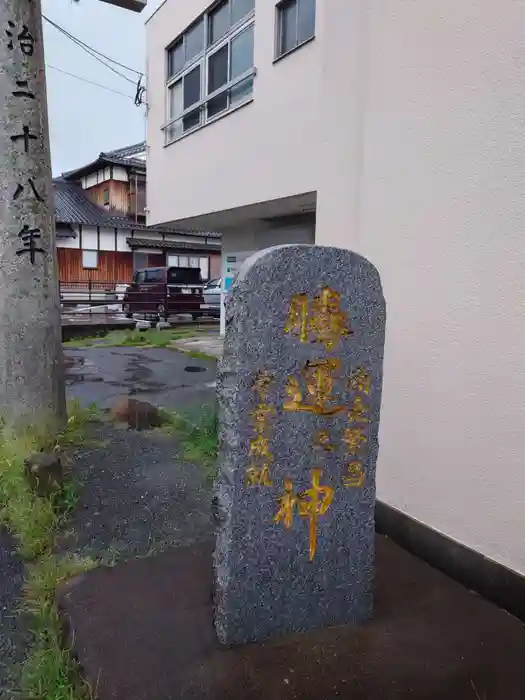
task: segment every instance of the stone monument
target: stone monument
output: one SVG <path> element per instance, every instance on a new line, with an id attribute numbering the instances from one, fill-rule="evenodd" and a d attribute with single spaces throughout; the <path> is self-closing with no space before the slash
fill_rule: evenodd
<path id="1" fill-rule="evenodd" d="M 385 325 L 385 305 L 378 272 L 368 260 L 350 251 L 329 247 L 294 245 L 269 248 L 249 258 L 240 271 L 227 304 L 225 348 L 218 379 L 219 406 L 220 472 L 215 489 L 219 527 L 215 555 L 215 625 L 220 642 L 231 645 L 265 640 L 271 637 L 320 627 L 365 621 L 371 616 L 373 601 L 375 470 L 377 456 Z"/>

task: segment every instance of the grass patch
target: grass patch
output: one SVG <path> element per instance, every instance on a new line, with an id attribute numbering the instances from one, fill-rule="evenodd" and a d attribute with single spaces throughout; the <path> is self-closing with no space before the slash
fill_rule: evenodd
<path id="1" fill-rule="evenodd" d="M 182 350 L 182 352 L 195 359 L 210 360 L 217 361 L 218 358 L 216 356 L 200 351 L 186 351 Z"/>
<path id="2" fill-rule="evenodd" d="M 29 566 L 25 590 L 24 610 L 30 615 L 34 640 L 31 650 L 22 668 L 20 684 L 22 696 L 28 700 L 88 700 L 92 698 L 91 690 L 86 683 L 82 682 L 77 666 L 68 650 L 64 648 L 60 623 L 54 601 L 54 597 L 57 586 L 68 578 L 93 568 L 96 564 L 94 560 L 48 554 L 37 562 Z"/>
<path id="3" fill-rule="evenodd" d="M 154 328 L 143 331 L 132 330 L 128 329 L 111 331 L 102 337 L 97 336 L 73 339 L 65 342 L 64 346 L 73 348 L 100 347 L 141 347 L 148 346 L 160 348 L 167 347 L 172 341 L 199 336 L 203 334 L 209 333 L 209 328 L 197 327 L 193 328 L 178 328 L 159 330 Z"/>
<path id="4" fill-rule="evenodd" d="M 169 414 L 167 423 L 164 429 L 173 432 L 180 443 L 183 450 L 183 456 L 185 460 L 197 464 L 202 467 L 208 480 L 213 480 L 216 474 L 218 442 L 217 427 L 217 413 L 213 408 L 205 407 L 196 412 L 192 412 Z"/>
<path id="5" fill-rule="evenodd" d="M 53 601 L 56 588 L 63 579 L 92 567 L 94 562 L 53 554 L 54 541 L 63 529 L 77 501 L 77 484 L 66 480 L 62 489 L 47 498 L 38 497 L 30 488 L 25 477 L 24 459 L 32 453 L 42 451 L 58 451 L 85 442 L 87 425 L 97 417 L 98 413 L 95 407 L 86 410 L 73 403 L 69 408 L 69 417 L 66 428 L 55 435 L 36 428 L 15 433 L 4 427 L 0 428 L 0 522 L 12 532 L 22 557 L 28 562 L 25 596 L 23 606 L 29 614 L 30 624 L 34 635 L 32 649 L 21 670 L 22 697 L 32 700 L 83 700 L 91 696 L 79 679 L 75 665 L 67 650 L 62 649 L 58 616 Z"/>

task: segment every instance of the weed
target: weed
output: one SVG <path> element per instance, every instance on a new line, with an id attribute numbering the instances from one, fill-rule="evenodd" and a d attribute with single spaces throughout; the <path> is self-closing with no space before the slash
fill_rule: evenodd
<path id="1" fill-rule="evenodd" d="M 96 565 L 93 560 L 77 558 L 72 556 L 55 556 L 48 553 L 37 562 L 29 566 L 25 589 L 24 610 L 31 616 L 33 639 L 32 648 L 22 668 L 20 685 L 23 696 L 29 700 L 87 700 L 92 697 L 89 687 L 81 681 L 76 664 L 69 651 L 63 647 L 61 626 L 54 601 L 55 592 L 58 585 L 67 579 L 92 568 Z"/>
<path id="2" fill-rule="evenodd" d="M 217 426 L 217 417 L 216 410 L 210 407 L 204 407 L 198 412 L 191 412 L 171 414 L 167 429 L 173 432 L 179 440 L 183 450 L 183 457 L 190 462 L 198 464 L 203 468 L 207 478 L 211 480 L 215 477 L 218 445 Z"/>
<path id="3" fill-rule="evenodd" d="M 164 348 L 169 346 L 172 341 L 199 336 L 208 333 L 209 329 L 205 327 L 193 327 L 189 328 L 177 328 L 162 330 L 151 329 L 143 331 L 131 330 L 118 330 L 109 332 L 103 338 L 97 337 L 70 340 L 64 343 L 65 346 L 73 348 L 80 348 L 91 347 L 95 345 L 98 347 L 149 347 Z"/>
<path id="4" fill-rule="evenodd" d="M 210 360 L 217 361 L 217 357 L 201 351 L 190 351 L 186 352 L 186 354 L 195 359 Z"/>
<path id="5" fill-rule="evenodd" d="M 55 540 L 75 506 L 77 498 L 77 485 L 68 481 L 60 491 L 47 498 L 37 497 L 30 488 L 24 474 L 24 459 L 33 452 L 56 450 L 84 442 L 86 425 L 98 414 L 95 407 L 85 410 L 74 403 L 70 408 L 67 427 L 59 433 L 47 433 L 40 429 L 23 430 L 16 433 L 4 425 L 0 426 L 0 521 L 12 531 L 22 556 L 28 560 L 24 607 L 30 618 L 34 639 L 32 648 L 21 670 L 22 696 L 30 700 L 88 700 L 92 695 L 81 681 L 74 662 L 68 651 L 62 648 L 59 620 L 54 604 L 55 589 L 62 580 L 94 566 L 93 561 L 77 559 L 71 556 L 57 556 L 52 553 Z"/>

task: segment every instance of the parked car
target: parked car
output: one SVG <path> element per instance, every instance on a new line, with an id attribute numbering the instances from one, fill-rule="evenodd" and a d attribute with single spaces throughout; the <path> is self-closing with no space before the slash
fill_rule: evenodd
<path id="1" fill-rule="evenodd" d="M 201 306 L 204 315 L 220 318 L 221 286 L 222 282 L 221 278 L 217 278 L 209 281 L 204 287 L 203 294 L 204 302 Z"/>
<path id="2" fill-rule="evenodd" d="M 165 318 L 178 314 L 191 314 L 194 321 L 202 316 L 201 305 L 203 301 L 203 284 L 199 268 L 162 267 L 137 270 L 134 274 L 132 282 L 127 288 L 123 300 L 123 312 L 130 319 L 135 313 L 146 317 Z"/>

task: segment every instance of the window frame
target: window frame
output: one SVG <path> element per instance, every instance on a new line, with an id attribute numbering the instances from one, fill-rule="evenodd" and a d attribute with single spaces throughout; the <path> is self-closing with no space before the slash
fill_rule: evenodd
<path id="1" fill-rule="evenodd" d="M 275 39 L 274 63 L 285 57 L 315 39 L 316 35 L 317 15 L 317 0 L 314 0 L 315 10 L 313 35 L 305 39 L 299 40 L 299 10 L 302 0 L 281 0 L 276 4 Z M 290 5 L 295 5 L 296 9 L 296 29 L 297 43 L 291 48 L 282 51 L 284 9 Z"/>
<path id="2" fill-rule="evenodd" d="M 91 249 L 82 249 L 81 259 L 82 267 L 83 269 L 94 270 L 98 269 L 99 263 L 99 251 Z M 95 255 L 96 261 L 94 265 L 90 265 L 85 263 L 84 257 L 86 253 L 93 254 Z"/>
<path id="3" fill-rule="evenodd" d="M 232 103 L 230 94 L 233 87 L 256 75 L 256 70 L 254 66 L 234 79 L 230 79 L 231 65 L 231 41 L 255 23 L 255 7 L 232 25 L 231 20 L 233 6 L 231 0 L 227 0 L 229 5 L 230 23 L 229 30 L 214 42 L 209 44 L 211 15 L 225 0 L 214 3 L 182 32 L 166 49 L 166 123 L 161 127 L 164 132 L 166 146 L 242 107 L 253 100 L 253 86 L 251 93 L 247 95 L 245 99 Z M 202 20 L 204 25 L 204 50 L 183 65 L 178 71 L 169 76 L 169 51 L 182 40 L 185 52 L 185 35 L 195 24 Z M 170 89 L 195 68 L 200 63 L 200 100 L 196 102 L 176 116 L 171 115 L 171 108 Z M 222 48 L 228 44 L 228 80 L 219 88 L 208 94 L 209 74 L 209 59 Z M 227 93 L 227 107 L 214 115 L 208 116 L 208 103 L 225 92 Z M 185 130 L 183 129 L 184 118 L 199 109 L 199 123 Z M 184 82 L 182 88 L 184 101 Z"/>

